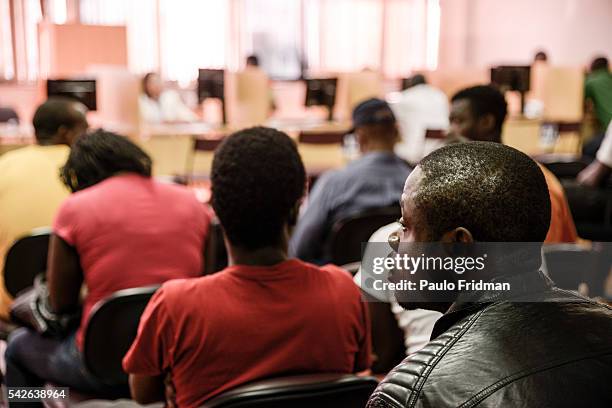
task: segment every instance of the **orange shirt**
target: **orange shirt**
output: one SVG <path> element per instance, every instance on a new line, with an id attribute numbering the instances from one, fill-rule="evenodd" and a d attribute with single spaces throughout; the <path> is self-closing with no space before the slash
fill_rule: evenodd
<path id="1" fill-rule="evenodd" d="M 544 175 L 548 186 L 551 204 L 551 218 L 549 230 L 544 243 L 575 243 L 578 237 L 575 225 L 573 219 L 565 194 L 563 187 L 555 175 L 548 170 L 543 165 L 539 164 Z"/>

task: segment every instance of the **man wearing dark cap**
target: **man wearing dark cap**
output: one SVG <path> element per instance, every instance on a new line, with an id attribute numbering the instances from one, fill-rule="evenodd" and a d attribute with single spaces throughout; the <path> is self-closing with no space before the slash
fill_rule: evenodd
<path id="1" fill-rule="evenodd" d="M 403 184 L 411 169 L 406 163 L 394 154 L 394 147 L 400 138 L 395 117 L 387 102 L 379 99 L 370 99 L 361 103 L 354 109 L 352 117 L 354 134 L 359 144 L 361 157 L 342 169 L 328 172 L 321 176 L 311 191 L 306 209 L 299 220 L 290 242 L 290 254 L 303 260 L 321 264 L 328 262 L 330 257 L 325 252 L 332 226 L 337 222 L 367 209 L 385 207 L 395 203 L 403 188 Z"/>

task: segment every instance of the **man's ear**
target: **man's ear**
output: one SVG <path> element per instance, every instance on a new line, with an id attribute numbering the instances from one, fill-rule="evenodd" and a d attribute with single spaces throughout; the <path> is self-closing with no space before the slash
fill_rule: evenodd
<path id="1" fill-rule="evenodd" d="M 442 235 L 441 241 L 444 243 L 473 243 L 474 241 L 473 237 L 470 231 L 463 227 L 458 227 L 454 229 L 447 232 Z"/>
<path id="2" fill-rule="evenodd" d="M 458 227 L 442 235 L 441 242 L 446 255 L 455 257 L 460 256 L 469 256 L 469 245 L 455 245 L 458 244 L 470 244 L 474 242 L 473 236 L 469 230 L 463 227 Z"/>
<path id="3" fill-rule="evenodd" d="M 486 114 L 479 119 L 479 124 L 481 128 L 481 130 L 488 133 L 488 132 L 492 132 L 495 128 L 495 123 L 496 121 L 494 115 L 489 113 L 490 114 Z"/>
<path id="4" fill-rule="evenodd" d="M 354 135 L 355 139 L 360 147 L 366 146 L 368 143 L 368 139 L 366 135 L 362 130 L 358 129 L 354 130 Z"/>
<path id="5" fill-rule="evenodd" d="M 58 127 L 58 128 L 55 135 L 55 139 L 56 143 L 64 144 L 68 144 L 69 142 L 68 138 L 69 140 L 70 129 L 64 125 L 62 125 Z"/>

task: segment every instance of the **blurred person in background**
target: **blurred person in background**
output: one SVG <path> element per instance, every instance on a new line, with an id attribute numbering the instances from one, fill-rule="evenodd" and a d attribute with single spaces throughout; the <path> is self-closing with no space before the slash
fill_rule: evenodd
<path id="1" fill-rule="evenodd" d="M 79 102 L 68 98 L 54 97 L 49 99 L 37 108 L 33 118 L 33 122 L 36 144 L 20 148 L 3 154 L 0 158 L 0 270 L 3 270 L 5 254 L 15 240 L 31 232 L 34 228 L 50 226 L 61 203 L 68 195 L 69 191 L 60 179 L 59 170 L 65 163 L 70 151 L 70 145 L 88 129 L 86 116 L 87 108 Z M 0 319 L 7 321 L 12 298 L 5 290 L 2 273 L 0 275 Z"/>
<path id="2" fill-rule="evenodd" d="M 399 133 L 395 117 L 387 102 L 372 97 L 356 106 L 352 114 L 353 130 L 358 142 L 362 156 L 351 162 L 344 168 L 324 173 L 314 185 L 309 195 L 306 207 L 298 222 L 291 238 L 289 249 L 291 255 L 306 261 L 321 264 L 329 262 L 330 255 L 327 250 L 331 230 L 335 223 L 365 210 L 390 206 L 397 203 L 397 195 L 402 192 L 404 180 L 412 170 L 403 160 L 394 153 L 394 148 L 399 139 Z"/>
<path id="3" fill-rule="evenodd" d="M 459 91 L 451 98 L 450 127 L 447 143 L 473 141 L 486 141 L 502 143 L 502 129 L 507 113 L 507 104 L 504 97 L 496 88 L 487 85 L 470 87 Z M 550 195 L 552 214 L 549 230 L 545 240 L 546 243 L 573 243 L 578 238 L 575 225 L 563 187 L 555 175 L 543 166 L 539 165 L 546 179 Z"/>
<path id="4" fill-rule="evenodd" d="M 604 138 L 606 129 L 607 129 L 612 118 L 612 73 L 610 72 L 608 59 L 602 56 L 594 59 L 590 66 L 590 70 L 585 82 L 584 94 L 588 109 L 592 108 L 599 124 L 599 131 L 594 138 L 584 145 L 583 150 L 584 155 L 592 158 L 596 157 L 599 148 Z"/>
<path id="5" fill-rule="evenodd" d="M 538 50 L 534 56 L 534 63 L 548 63 L 548 56 L 546 52 L 542 50 Z"/>
<path id="6" fill-rule="evenodd" d="M 246 67 L 249 68 L 259 68 L 260 64 L 259 63 L 259 58 L 255 55 L 249 55 L 246 60 Z"/>
<path id="7" fill-rule="evenodd" d="M 257 55 L 252 54 L 246 58 L 245 67 L 245 72 L 254 72 L 263 74 L 267 78 L 268 84 L 269 113 L 271 116 L 277 108 L 275 103 L 273 91 L 271 86 L 271 82 L 267 76 L 267 73 L 261 68 L 259 58 Z"/>
<path id="8" fill-rule="evenodd" d="M 185 105 L 177 91 L 171 90 L 164 90 L 161 77 L 156 73 L 151 72 L 146 74 L 143 78 L 142 83 L 142 93 L 139 100 L 140 115 L 144 123 L 152 124 L 165 123 L 188 122 L 197 120 L 197 115 Z"/>
<path id="9" fill-rule="evenodd" d="M 602 142 L 600 147 L 597 151 L 595 160 L 581 172 L 577 175 L 578 182 L 583 185 L 591 187 L 600 187 L 608 181 L 610 176 L 612 173 L 612 122 L 608 127 L 605 137 Z"/>
<path id="10" fill-rule="evenodd" d="M 427 83 L 424 75 L 418 74 L 410 78 L 408 82 L 408 88 L 401 92 L 398 100 L 390 104 L 397 119 L 401 135 L 401 139 L 395 148 L 396 154 L 413 165 L 430 152 L 444 145 L 442 140 L 426 139 L 427 130 L 445 131 L 448 127 L 449 104 L 447 96 L 440 90 Z"/>
<path id="11" fill-rule="evenodd" d="M 151 176 L 152 161 L 147 154 L 125 137 L 103 131 L 97 131 L 79 138 L 73 146 L 62 172 L 63 182 L 74 192 L 62 204 L 53 222 L 53 235 L 50 241 L 47 274 L 48 302 L 51 313 L 62 316 L 76 315 L 81 311 L 80 325 L 62 338 L 44 336 L 28 328 L 20 328 L 10 335 L 5 356 L 7 366 L 6 385 L 13 387 L 38 387 L 48 382 L 93 394 L 110 392 L 107 387 L 85 369 L 82 354 L 84 335 L 89 315 L 95 304 L 119 290 L 160 284 L 169 279 L 202 276 L 204 266 L 203 250 L 210 220 L 209 214 L 186 187 L 157 182 Z M 81 305 L 80 294 L 83 283 L 88 290 Z"/>

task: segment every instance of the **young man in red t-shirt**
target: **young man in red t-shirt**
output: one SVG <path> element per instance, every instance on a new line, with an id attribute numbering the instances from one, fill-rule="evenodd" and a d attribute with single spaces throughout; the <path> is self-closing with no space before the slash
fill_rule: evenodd
<path id="1" fill-rule="evenodd" d="M 164 378 L 170 378 L 178 407 L 196 407 L 223 391 L 261 378 L 309 373 L 350 373 L 368 369 L 370 362 L 370 339 L 367 309 L 348 272 L 333 266 L 319 267 L 286 257 L 290 228 L 295 222 L 305 186 L 305 170 L 295 144 L 286 134 L 269 128 L 252 128 L 232 134 L 216 151 L 212 171 L 213 206 L 224 229 L 231 266 L 219 273 L 201 278 L 171 281 L 163 285 L 154 296 L 142 316 L 137 337 L 123 361 L 124 369 L 129 373 L 132 395 L 140 404 L 164 399 Z"/>

